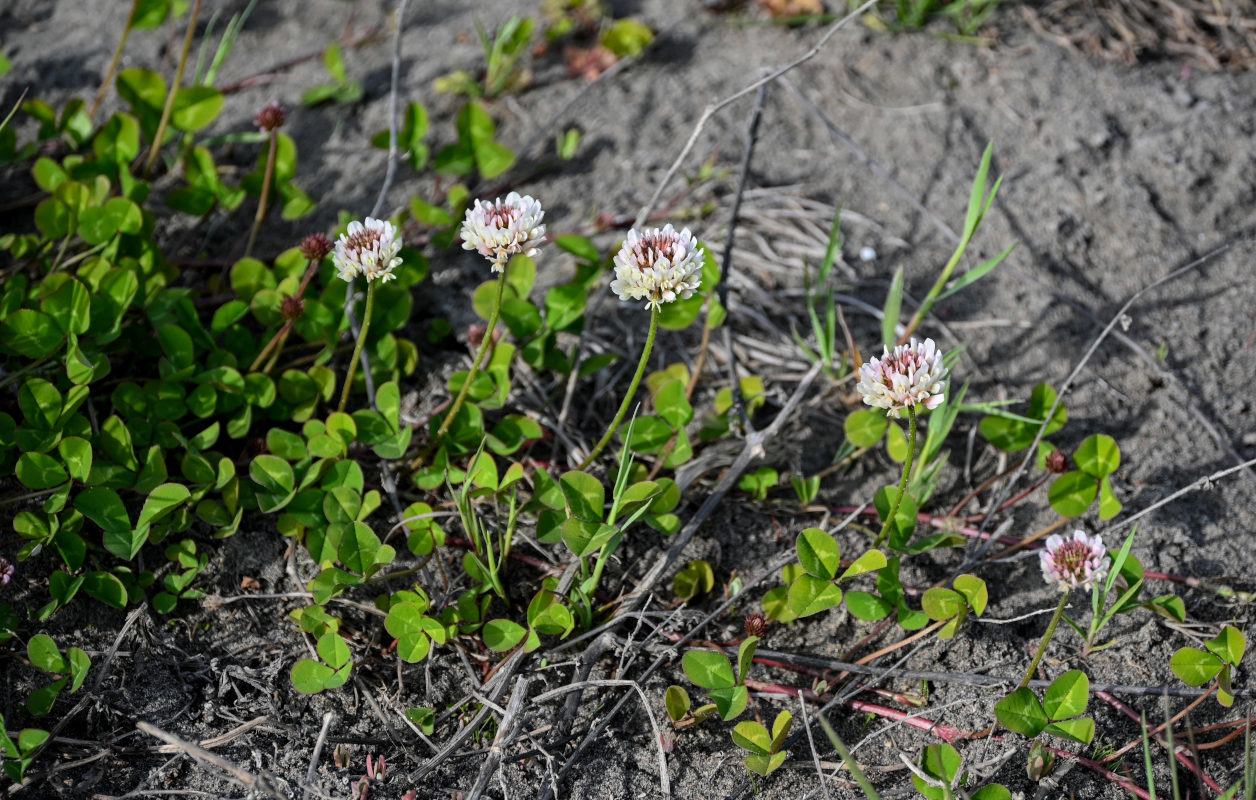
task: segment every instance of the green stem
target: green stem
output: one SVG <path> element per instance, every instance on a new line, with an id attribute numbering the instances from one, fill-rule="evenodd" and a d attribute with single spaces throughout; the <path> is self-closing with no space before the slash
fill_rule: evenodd
<path id="1" fill-rule="evenodd" d="M 146 177 L 150 174 L 155 164 L 168 125 L 173 111 L 173 106 L 181 84 L 195 31 L 196 24 L 203 0 L 196 0 L 192 10 L 181 54 L 177 66 L 175 75 L 169 90 L 160 120 L 143 172 Z"/>
<path id="2" fill-rule="evenodd" d="M 625 395 L 616 415 L 611 424 L 601 439 L 594 448 L 579 465 L 578 469 L 583 470 L 602 452 L 619 427 L 629 407 L 645 371 L 657 332 L 660 311 L 657 306 L 651 309 L 651 320 L 648 334 L 636 372 Z"/>
<path id="3" fill-rule="evenodd" d="M 1071 592 L 1066 590 L 1062 596 L 1028 669 L 1018 688 L 1026 688 L 1034 675 L 1040 663 L 1046 649 L 1062 617 L 1069 600 Z"/>
<path id="4" fill-rule="evenodd" d="M 898 344 L 903 344 L 907 342 L 923 320 L 924 316 L 931 310 L 933 304 L 951 276 L 965 252 L 971 239 L 965 238 L 960 241 L 948 262 L 910 320 L 904 331 L 903 335 L 898 339 Z"/>
<path id="5" fill-rule="evenodd" d="M 64 488 L 63 484 L 58 486 L 14 496 L 0 500 L 0 507 L 4 507 L 26 501 L 49 495 L 54 493 Z"/>
<path id="6" fill-rule="evenodd" d="M 134 22 L 141 0 L 133 0 L 131 10 L 129 14 L 123 31 L 112 58 L 106 75 L 102 82 L 95 99 L 88 113 L 89 119 L 94 117 L 99 108 L 116 72 L 133 26 Z"/>
<path id="7" fill-rule="evenodd" d="M 276 157 L 278 132 L 270 131 L 270 137 L 267 161 L 257 210 L 246 248 L 245 257 L 250 257 L 261 225 L 267 211 L 268 199 L 274 172 Z"/>
<path id="8" fill-rule="evenodd" d="M 354 349 L 342 391 L 338 411 L 344 413 L 361 353 L 368 334 L 373 310 L 375 290 L 375 281 L 368 279 L 366 301 L 361 329 Z"/>
<path id="9" fill-rule="evenodd" d="M 0 388 L 3 388 L 11 384 L 16 382 L 31 372 L 35 371 L 51 363 L 52 359 L 48 357 L 44 357 L 29 364 L 7 375 L 2 379 L 0 379 Z"/>
<path id="10" fill-rule="evenodd" d="M 483 339 L 474 357 L 472 366 L 459 392 L 436 433 L 428 445 L 410 465 L 411 470 L 417 470 L 444 437 L 464 403 L 485 356 L 493 341 L 493 334 L 499 317 L 507 274 L 504 267 L 498 279 L 495 301 L 485 330 Z"/>
<path id="11" fill-rule="evenodd" d="M 917 436 L 917 419 L 914 405 L 908 407 L 909 423 L 909 448 L 898 487 L 899 491 L 892 504 L 891 509 L 872 547 L 879 547 L 886 537 L 895 519 L 905 492 L 914 456 Z"/>

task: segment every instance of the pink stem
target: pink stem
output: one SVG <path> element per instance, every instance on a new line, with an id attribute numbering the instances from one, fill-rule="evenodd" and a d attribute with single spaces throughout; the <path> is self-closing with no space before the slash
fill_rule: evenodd
<path id="1" fill-rule="evenodd" d="M 1212 789 L 1219 794 L 1223 792 L 1222 788 L 1188 756 L 1186 752 L 1178 750 L 1174 753 L 1177 760 L 1186 768 L 1202 780 Z M 1128 705 L 1106 692 L 1095 692 L 1095 696 L 1101 699 L 1124 714 L 1136 723 L 1142 724 L 1142 717 Z M 1157 733 L 1155 737 L 1157 741 L 1163 742 L 1162 734 Z"/>
<path id="2" fill-rule="evenodd" d="M 845 706 L 853 710 L 865 712 L 919 729 L 951 743 L 965 739 L 972 735 L 951 726 L 935 723 L 927 719 L 904 712 L 878 705 L 855 700 L 845 701 Z M 1111 771 L 1098 762 L 1068 751 L 1043 745 L 1058 757 L 1072 759 L 1099 775 L 1116 783 L 1142 800 L 1152 800 L 1151 795 L 1129 779 Z M 747 680 L 745 685 L 756 690 L 815 700 L 820 700 L 812 691 Z M 1002 736 L 992 738 L 999 741 L 1006 741 Z"/>

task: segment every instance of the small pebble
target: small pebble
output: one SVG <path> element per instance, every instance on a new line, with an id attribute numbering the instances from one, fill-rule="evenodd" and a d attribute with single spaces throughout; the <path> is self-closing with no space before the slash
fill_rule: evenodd
<path id="1" fill-rule="evenodd" d="M 875 249 L 871 247 L 864 247 L 859 251 L 859 256 L 862 261 L 871 261 L 876 259 L 877 253 Z"/>

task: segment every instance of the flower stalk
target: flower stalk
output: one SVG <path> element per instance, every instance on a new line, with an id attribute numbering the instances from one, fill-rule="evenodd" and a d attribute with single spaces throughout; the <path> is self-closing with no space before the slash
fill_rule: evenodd
<path id="1" fill-rule="evenodd" d="M 931 338 L 921 343 L 913 339 L 909 344 L 896 346 L 892 352 L 887 346 L 880 358 L 872 358 L 860 367 L 857 387 L 865 404 L 885 410 L 889 417 L 899 417 L 904 410 L 909 416 L 909 445 L 897 494 L 873 546 L 878 547 L 887 536 L 899 510 L 905 492 L 915 453 L 917 436 L 917 405 L 932 410 L 941 405 L 945 397 L 945 378 L 948 372 L 943 362 L 943 357 Z"/>
<path id="2" fill-rule="evenodd" d="M 1062 595 L 1059 603 L 1048 625 L 1047 629 L 1027 670 L 1018 687 L 1019 688 L 1026 688 L 1036 672 L 1047 647 L 1062 617 L 1069 600 L 1071 592 L 1066 590 Z"/>
<path id="3" fill-rule="evenodd" d="M 493 346 L 493 336 L 503 302 L 508 262 L 513 255 L 535 256 L 545 236 L 544 211 L 537 199 L 511 191 L 505 198 L 499 198 L 485 203 L 478 199 L 466 211 L 460 233 L 463 249 L 476 251 L 489 261 L 491 270 L 498 274 L 495 299 L 486 328 L 467 377 L 434 436 L 408 467 L 416 472 L 443 439 L 464 403 L 488 349 Z"/>
<path id="4" fill-rule="evenodd" d="M 369 330 L 374 303 L 376 282 L 368 280 L 367 284 L 366 301 L 361 328 L 349 364 L 338 407 L 338 412 L 344 412 L 346 407 L 355 374 Z"/>
<path id="5" fill-rule="evenodd" d="M 195 0 L 189 20 L 187 31 L 173 81 L 169 89 L 157 129 L 143 171 L 145 178 L 149 175 L 155 165 L 173 110 L 173 106 L 183 78 L 201 6 L 203 0 Z"/>
<path id="6" fill-rule="evenodd" d="M 249 372 L 256 372 L 266 359 L 267 355 L 273 352 L 263 371 L 268 374 L 276 364 L 295 322 L 304 312 L 303 296 L 320 264 L 333 247 L 324 234 L 312 234 L 303 240 L 300 248 L 302 253 L 307 259 L 308 265 L 296 292 L 293 296 L 284 300 L 281 310 L 285 319 L 285 324 L 259 353 L 250 366 Z"/>
<path id="7" fill-rule="evenodd" d="M 394 279 L 393 270 L 402 263 L 399 254 L 402 244 L 400 234 L 390 222 L 369 217 L 364 222 L 352 221 L 336 243 L 333 254 L 333 262 L 340 278 L 349 284 L 346 302 L 347 309 L 353 296 L 353 282 L 360 275 L 367 281 L 366 303 L 362 324 L 348 369 L 338 409 L 344 411 L 357 367 L 368 333 L 374 305 L 375 284 Z"/>
<path id="8" fill-rule="evenodd" d="M 245 257 L 251 257 L 254 245 L 263 220 L 267 212 L 269 195 L 273 181 L 274 175 L 278 141 L 278 129 L 284 122 L 284 112 L 277 102 L 271 102 L 258 111 L 255 120 L 257 127 L 268 135 L 268 152 L 259 201 L 253 225 L 251 229 L 245 252 Z"/>
<path id="9" fill-rule="evenodd" d="M 917 416 L 914 406 L 908 406 L 909 428 L 908 450 L 898 488 L 898 492 L 893 501 L 890 512 L 884 521 L 881 529 L 873 544 L 874 548 L 879 547 L 887 536 L 895 520 L 905 493 L 908 479 L 911 469 L 916 448 L 917 430 Z"/>
<path id="10" fill-rule="evenodd" d="M 627 391 L 615 416 L 610 425 L 600 440 L 590 453 L 583 460 L 577 469 L 583 470 L 602 452 L 620 426 L 641 381 L 654 343 L 657 331 L 660 312 L 659 306 L 653 306 L 651 310 L 651 320 L 647 337 L 638 366 Z"/>
<path id="11" fill-rule="evenodd" d="M 439 428 L 426 449 L 411 466 L 416 470 L 430 451 L 435 448 L 443 438 L 464 403 L 485 356 L 488 350 L 493 344 L 493 335 L 500 313 L 507 273 L 504 269 L 499 275 L 495 300 L 483 338 L 473 360 L 471 368 L 459 392 Z"/>

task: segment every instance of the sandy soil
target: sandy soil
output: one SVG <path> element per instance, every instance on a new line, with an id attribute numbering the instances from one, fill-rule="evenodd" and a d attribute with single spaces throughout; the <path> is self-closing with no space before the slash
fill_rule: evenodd
<path id="1" fill-rule="evenodd" d="M 1025 31 L 1010 13 L 989 48 L 926 35 L 885 36 L 852 24 L 782 83 L 769 85 L 734 251 L 730 322 L 779 403 L 788 399 L 806 365 L 792 344 L 789 325 L 803 326 L 801 258 L 818 259 L 832 206 L 846 210 L 843 276 L 849 295 L 879 308 L 894 269 L 904 267 L 909 296 L 921 297 L 950 253 L 979 156 L 992 139 L 1003 188 L 973 248 L 988 257 L 1015 239 L 1021 244 L 997 273 L 940 308 L 928 334 L 967 349 L 955 372 L 974 399 L 1024 398 L 1039 380 L 1059 386 L 1125 299 L 1173 270 L 1224 247 L 1196 269 L 1142 297 L 1084 367 L 1067 399 L 1071 422 L 1054 441 L 1066 450 L 1096 431 L 1116 436 L 1124 456 L 1115 484 L 1128 516 L 1211 472 L 1256 455 L 1253 235 L 1256 218 L 1256 75 L 1206 73 L 1171 60 L 1128 67 L 1085 61 Z M 371 657 L 359 666 L 355 686 L 311 698 L 293 692 L 286 672 L 306 648 L 285 615 L 293 601 L 245 601 L 162 619 L 141 610 L 99 686 L 36 771 L 59 770 L 22 795 L 80 797 L 171 792 L 185 796 L 243 797 L 246 789 L 179 753 L 161 753 L 133 725 L 139 719 L 198 742 L 265 715 L 265 720 L 214 751 L 250 773 L 275 775 L 283 796 L 300 796 L 324 713 L 335 713 L 315 783 L 326 796 L 347 797 L 368 752 L 387 756 L 392 775 L 371 789 L 371 798 L 455 797 L 473 785 L 494 730 L 491 726 L 417 785 L 407 780 L 433 755 L 395 713 L 408 706 L 448 707 L 473 688 L 459 659 L 448 650 L 400 675 L 393 659 Z M 508 185 L 543 199 L 552 233 L 587 230 L 598 213 L 630 217 L 647 201 L 706 107 L 810 49 L 823 30 L 769 26 L 758 14 L 715 15 L 695 2 L 644 1 L 613 3 L 662 32 L 641 61 L 592 85 L 570 77 L 557 56 L 537 60 L 531 88 L 491 105 L 505 143 L 523 153 Z M 388 123 L 391 3 L 383 0 L 262 0 L 218 81 L 228 86 L 375 28 L 379 39 L 346 51 L 348 72 L 367 92 L 359 105 L 302 108 L 299 94 L 325 78 L 316 59 L 232 94 L 212 133 L 249 130 L 254 109 L 274 98 L 285 104 L 299 153 L 298 183 L 321 204 L 312 218 L 268 226 L 264 246 L 277 253 L 308 231 L 330 228 L 341 210 L 360 217 L 372 207 L 386 156 L 364 143 Z M 52 102 L 93 94 L 124 22 L 116 4 L 10 0 L 0 11 L 0 46 L 15 66 L 0 84 L 5 109 L 24 88 Z M 1255 567 L 1256 476 L 1241 472 L 1144 517 L 1134 550 L 1148 569 L 1214 579 L 1249 580 Z M 536 10 L 526 1 L 412 2 L 402 37 L 402 96 L 428 105 L 435 143 L 450 140 L 458 101 L 431 91 L 434 77 L 481 63 L 473 22 Z M 709 559 L 720 578 L 756 576 L 822 515 L 799 512 L 787 491 L 762 504 L 734 492 L 705 524 L 682 557 Z M 641 702 L 634 697 L 558 786 L 560 798 L 659 797 L 657 752 Z M 711 162 L 718 176 L 688 192 L 679 178 L 662 193 L 672 213 L 715 247 L 723 241 L 754 94 L 721 110 L 699 136 L 682 175 Z M 1189 638 L 1142 613 L 1116 622 L 1120 644 L 1081 663 L 1067 636 L 1051 649 L 1050 672 L 1078 665 L 1105 682 L 1174 686 L 1167 658 Z M 1032 617 L 1010 625 L 973 624 L 957 639 L 913 649 L 904 668 L 1018 676 L 1044 621 Z M 675 798 L 747 797 L 751 789 L 724 724 L 682 734 L 667 759 Z M 203 583 L 209 592 L 235 597 L 246 575 L 268 592 L 288 592 L 283 543 L 269 519 L 256 518 L 218 550 Z M 820 383 L 762 462 L 785 471 L 827 466 L 840 441 L 841 392 Z M 513 742 L 489 797 L 535 797 L 572 752 L 549 731 Z M 447 316 L 460 331 L 471 319 L 465 293 L 483 278 L 472 255 L 436 252 L 415 316 Z M 1054 605 L 1033 560 L 979 567 L 992 589 L 988 617 L 1005 620 Z M 836 610 L 798 624 L 769 629 L 764 647 L 836 658 L 869 627 Z M 123 627 L 124 615 L 79 602 L 47 623 L 59 642 L 84 647 L 99 664 Z M 979 435 L 968 452 L 975 414 L 958 424 L 937 504 L 945 507 L 998 467 Z M 1023 738 L 963 744 L 967 767 L 1028 797 L 1041 789 L 1025 777 Z M 970 731 L 988 726 L 999 691 L 936 682 L 925 716 Z M 834 507 L 862 501 L 897 473 L 879 453 L 824 484 L 819 502 Z M 235 253 L 251 219 L 239 211 L 192 232 L 179 243 L 187 257 L 227 257 Z M 822 797 L 804 739 L 786 768 L 755 785 L 763 798 Z M 605 305 L 592 322 L 591 346 L 632 355 L 640 345 L 632 310 Z M 894 766 L 935 739 L 900 727 L 873 737 L 859 750 L 862 764 Z M 1076 766 L 1036 796 L 1124 797 L 1118 786 Z M 168 69 L 176 30 L 135 33 L 124 64 Z M 1181 587 L 1193 621 L 1247 623 L 1251 611 Z M 536 693 L 568 683 L 579 648 L 527 663 Z M 593 663 L 592 677 L 635 677 L 658 653 L 609 650 Z M 617 566 L 628 586 L 668 545 L 658 535 L 642 533 Z M 461 351 L 426 352 L 412 391 L 437 393 Z M 903 581 L 925 586 L 953 572 L 962 554 L 946 552 L 917 561 Z M 1137 735 L 1137 727 L 1105 705 L 1091 704 L 1105 744 L 1117 746 Z M 4 716 L 11 721 L 35 674 L 6 658 Z M 432 181 L 403 165 L 387 201 L 398 208 L 432 190 Z M 1053 519 L 1043 497 L 1016 506 L 1011 533 L 1028 533 Z M 621 696 L 617 690 L 586 693 L 574 730 L 581 734 Z M 1238 776 L 1241 744 L 1206 755 L 1206 765 L 1223 785 Z M 849 744 L 882 725 L 840 709 L 829 717 Z M 566 163 L 553 157 L 553 132 L 573 126 L 585 132 L 578 157 Z M 677 662 L 642 685 L 660 720 L 666 685 L 684 681 Z M 691 358 L 693 336 L 662 336 L 657 364 Z M 846 309 L 859 342 L 876 342 L 879 322 L 854 306 Z M 541 283 L 555 283 L 573 267 L 553 248 L 543 260 Z M 524 732 L 550 725 L 560 705 L 528 705 Z M 878 786 L 912 795 L 907 772 L 872 772 Z M 42 603 L 42 588 L 14 584 L 0 598 Z M 739 635 L 735 614 L 706 629 L 716 641 Z M 241 10 L 243 1 L 206 0 L 204 16 Z M 1210 701 L 1191 718 L 1196 726 L 1227 719 Z M 869 168 L 829 127 L 856 144 L 894 183 Z M 439 748 L 460 723 L 444 718 L 430 742 Z M 681 519 L 698 508 L 709 483 L 687 494 Z M 770 581 L 752 590 L 737 612 L 753 611 Z M 352 767 L 333 766 L 331 748 L 346 744 Z M 1155 699 L 1128 698 L 1155 720 L 1161 713 Z M 801 677 L 763 669 L 763 679 L 799 684 Z M 783 703 L 763 697 L 756 710 L 769 719 Z M 859 791 L 830 783 L 832 797 L 857 797 Z M 861 539 L 846 531 L 844 552 Z M 665 587 L 653 610 L 673 599 Z"/>

